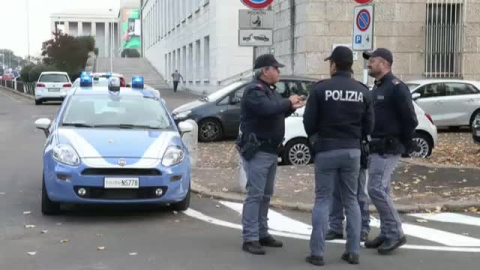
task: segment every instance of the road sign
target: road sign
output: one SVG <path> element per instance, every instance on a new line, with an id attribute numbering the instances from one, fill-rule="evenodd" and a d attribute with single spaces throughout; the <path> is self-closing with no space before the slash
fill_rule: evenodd
<path id="1" fill-rule="evenodd" d="M 247 9 L 243 10 L 239 10 L 239 29 L 273 29 L 274 12 L 270 10 L 250 10 Z"/>
<path id="2" fill-rule="evenodd" d="M 352 43 L 352 49 L 361 51 L 368 50 L 372 50 L 373 48 L 374 12 L 374 5 L 363 5 L 361 6 L 356 6 L 354 9 L 354 27 Z"/>
<path id="3" fill-rule="evenodd" d="M 260 46 L 272 46 L 273 44 L 273 30 L 269 29 L 240 29 L 239 32 L 239 46 L 247 47 Z"/>
<path id="4" fill-rule="evenodd" d="M 248 7 L 252 9 L 262 9 L 266 8 L 272 4 L 273 2 L 273 0 L 241 0 L 242 3 Z"/>
<path id="5" fill-rule="evenodd" d="M 372 2 L 374 0 L 354 0 L 356 3 L 364 5 L 364 4 L 368 4 Z"/>

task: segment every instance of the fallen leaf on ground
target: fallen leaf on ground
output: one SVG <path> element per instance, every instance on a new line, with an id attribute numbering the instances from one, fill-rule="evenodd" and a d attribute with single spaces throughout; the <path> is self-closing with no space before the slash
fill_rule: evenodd
<path id="1" fill-rule="evenodd" d="M 179 223 L 181 221 L 177 219 L 176 221 L 175 219 L 175 223 Z"/>
<path id="2" fill-rule="evenodd" d="M 220 204 L 219 206 L 217 203 L 216 208 L 220 208 Z"/>
<path id="3" fill-rule="evenodd" d="M 294 193 L 298 193 L 302 191 L 303 190 L 297 189 L 299 190 L 294 190 Z"/>
<path id="4" fill-rule="evenodd" d="M 67 239 L 63 239 L 59 241 L 62 243 L 67 243 L 70 241 Z"/>
<path id="5" fill-rule="evenodd" d="M 23 214 L 26 215 L 30 215 L 31 213 L 31 211 L 24 211 Z"/>
<path id="6" fill-rule="evenodd" d="M 105 250 L 105 247 L 104 246 L 101 246 L 97 247 L 97 250 Z"/>
<path id="7" fill-rule="evenodd" d="M 128 254 L 131 256 L 135 256 L 139 253 L 135 252 L 132 252 Z"/>
<path id="8" fill-rule="evenodd" d="M 33 251 L 31 252 L 27 252 L 27 254 L 31 256 L 35 256 L 37 253 L 37 251 Z"/>
<path id="9" fill-rule="evenodd" d="M 441 212 L 442 208 L 441 206 L 436 206 L 435 211 L 436 212 Z"/>
<path id="10" fill-rule="evenodd" d="M 48 230 L 42 230 L 41 233 L 44 234 L 48 233 Z"/>
<path id="11" fill-rule="evenodd" d="M 222 187 L 222 192 L 228 192 L 229 190 L 228 189 L 224 187 L 223 189 Z"/>
<path id="12" fill-rule="evenodd" d="M 173 211 L 173 214 L 176 215 L 179 213 L 177 211 Z"/>
<path id="13" fill-rule="evenodd" d="M 25 225 L 25 228 L 28 229 L 34 228 L 37 226 L 33 225 Z"/>
<path id="14" fill-rule="evenodd" d="M 422 223 L 427 223 L 428 221 L 424 219 L 416 219 L 417 222 Z"/>

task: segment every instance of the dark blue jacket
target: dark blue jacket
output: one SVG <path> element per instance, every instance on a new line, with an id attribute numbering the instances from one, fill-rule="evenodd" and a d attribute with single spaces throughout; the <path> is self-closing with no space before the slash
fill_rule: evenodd
<path id="1" fill-rule="evenodd" d="M 292 108 L 289 99 L 282 98 L 276 91 L 275 85 L 271 85 L 259 79 L 254 79 L 245 89 L 241 103 L 240 128 L 241 132 L 245 135 L 252 133 L 254 133 L 259 140 L 266 141 L 275 145 L 280 145 L 284 138 L 285 128 L 285 117 L 287 117 L 295 111 Z"/>
<path id="2" fill-rule="evenodd" d="M 374 101 L 375 115 L 376 122 L 374 130 L 372 134 L 372 138 L 381 138 L 392 137 L 398 139 L 404 147 L 408 146 L 412 138 L 418 123 L 411 95 L 408 87 L 391 73 L 387 73 L 382 79 L 376 81 L 372 93 L 372 97 Z"/>
<path id="3" fill-rule="evenodd" d="M 363 137 L 369 135 L 373 130 L 374 121 L 373 108 L 370 92 L 366 86 L 359 82 L 351 78 L 351 72 L 337 72 L 329 79 L 318 82 L 312 90 L 308 99 L 303 119 L 305 130 L 309 138 L 319 138 L 314 145 L 315 152 L 320 152 L 341 149 L 360 149 L 360 142 Z"/>

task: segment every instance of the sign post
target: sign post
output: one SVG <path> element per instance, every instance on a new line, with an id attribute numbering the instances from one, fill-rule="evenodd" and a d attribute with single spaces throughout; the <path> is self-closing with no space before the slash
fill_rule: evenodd
<path id="1" fill-rule="evenodd" d="M 361 5 L 354 7 L 353 18 L 353 24 L 354 26 L 352 40 L 352 49 L 355 51 L 364 51 L 373 50 L 374 36 L 374 5 Z M 368 61 L 364 60 L 363 81 L 364 85 L 368 83 L 368 77 L 367 62 Z M 369 3 L 373 0 L 354 0 L 358 3 Z"/>

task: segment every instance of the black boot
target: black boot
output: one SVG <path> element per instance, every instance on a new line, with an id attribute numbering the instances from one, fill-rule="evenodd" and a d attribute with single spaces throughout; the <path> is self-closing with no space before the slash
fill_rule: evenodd
<path id="1" fill-rule="evenodd" d="M 306 257 L 306 261 L 309 263 L 313 265 L 320 266 L 324 266 L 324 261 L 323 257 L 319 256 L 315 256 L 311 255 L 311 256 Z"/>
<path id="2" fill-rule="evenodd" d="M 341 259 L 347 262 L 350 264 L 359 264 L 359 255 L 357 254 L 345 252 L 342 256 Z"/>
<path id="3" fill-rule="evenodd" d="M 330 230 L 328 230 L 325 236 L 325 240 L 332 240 L 339 239 L 343 239 L 343 233 L 338 233 L 334 231 Z"/>
<path id="4" fill-rule="evenodd" d="M 260 245 L 270 247 L 283 247 L 283 243 L 280 241 L 275 239 L 271 236 L 266 237 L 262 238 L 259 241 Z"/>
<path id="5" fill-rule="evenodd" d="M 365 242 L 365 247 L 368 249 L 375 249 L 380 247 L 386 239 L 382 236 L 377 236 L 375 239 L 371 240 Z"/>
<path id="6" fill-rule="evenodd" d="M 266 253 L 258 241 L 248 241 L 250 242 L 245 242 L 243 243 L 242 248 L 243 250 L 252 254 L 259 255 L 263 255 Z"/>
<path id="7" fill-rule="evenodd" d="M 378 247 L 378 253 L 382 255 L 386 255 L 389 254 L 401 246 L 405 244 L 406 244 L 407 241 L 405 236 L 403 236 L 398 239 L 394 240 L 390 240 L 388 239 L 383 242 L 381 246 Z"/>

